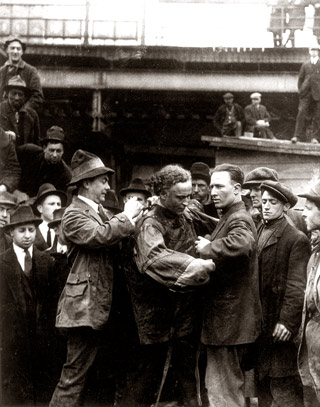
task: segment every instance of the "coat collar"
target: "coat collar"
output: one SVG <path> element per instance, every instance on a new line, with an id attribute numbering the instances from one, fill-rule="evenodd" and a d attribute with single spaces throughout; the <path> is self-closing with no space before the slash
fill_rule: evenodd
<path id="1" fill-rule="evenodd" d="M 212 240 L 217 236 L 219 232 L 225 224 L 227 220 L 232 214 L 241 210 L 245 210 L 245 206 L 243 202 L 241 201 L 239 202 L 238 202 L 229 207 L 220 219 L 212 235 L 211 236 L 210 240 Z"/>
<path id="2" fill-rule="evenodd" d="M 84 211 L 100 223 L 104 223 L 103 222 L 100 216 L 92 207 L 82 200 L 75 196 L 73 199 L 72 204 L 74 207 L 82 209 Z M 108 218 L 109 219 L 111 219 L 112 216 L 111 216 L 109 211 L 104 210 L 104 212 Z"/>
<path id="3" fill-rule="evenodd" d="M 288 226 L 288 222 L 285 217 L 283 217 L 277 220 L 271 225 L 274 229 L 271 235 L 266 244 L 263 248 L 262 250 L 263 250 L 268 247 L 277 243 L 279 239 L 283 234 L 284 229 Z M 264 225 L 260 230 L 260 234 L 263 232 L 264 228 L 269 226 Z"/>

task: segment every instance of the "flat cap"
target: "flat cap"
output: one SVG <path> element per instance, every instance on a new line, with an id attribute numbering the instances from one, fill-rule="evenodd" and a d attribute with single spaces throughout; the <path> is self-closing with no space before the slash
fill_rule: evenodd
<path id="1" fill-rule="evenodd" d="M 311 186 L 309 188 L 305 193 L 299 194 L 297 195 L 300 197 L 306 198 L 307 199 L 318 204 L 320 203 L 320 180 L 319 180 Z"/>
<path id="2" fill-rule="evenodd" d="M 261 98 L 262 96 L 260 93 L 256 92 L 255 92 L 251 94 L 250 97 L 252 99 Z"/>
<path id="3" fill-rule="evenodd" d="M 261 184 L 261 190 L 263 191 L 267 190 L 268 191 L 278 199 L 283 202 L 285 203 L 289 203 L 290 207 L 294 207 L 296 204 L 298 200 L 297 196 L 293 193 L 291 189 L 285 185 L 279 182 L 271 181 L 266 181 Z"/>
<path id="4" fill-rule="evenodd" d="M 278 181 L 279 179 L 277 172 L 273 169 L 266 167 L 257 167 L 257 168 L 251 171 L 247 174 L 246 174 L 243 186 L 243 188 L 249 189 L 253 187 L 260 186 L 262 182 L 269 180 L 274 181 Z"/>
<path id="5" fill-rule="evenodd" d="M 228 92 L 223 95 L 223 99 L 229 99 L 234 98 L 234 95 L 232 93 Z"/>
<path id="6" fill-rule="evenodd" d="M 191 175 L 193 179 L 201 179 L 205 181 L 209 186 L 210 183 L 210 178 L 211 178 L 210 174 L 210 170 L 209 166 L 205 163 L 201 162 L 197 162 L 193 163 L 190 169 Z"/>

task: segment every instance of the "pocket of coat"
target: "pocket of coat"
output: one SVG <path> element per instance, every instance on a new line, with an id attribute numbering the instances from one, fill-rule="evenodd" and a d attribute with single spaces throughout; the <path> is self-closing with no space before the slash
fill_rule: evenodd
<path id="1" fill-rule="evenodd" d="M 83 282 L 74 283 L 74 284 L 67 282 L 66 287 L 66 295 L 73 297 L 82 296 L 84 293 L 88 285 L 88 283 L 87 281 L 83 281 Z"/>

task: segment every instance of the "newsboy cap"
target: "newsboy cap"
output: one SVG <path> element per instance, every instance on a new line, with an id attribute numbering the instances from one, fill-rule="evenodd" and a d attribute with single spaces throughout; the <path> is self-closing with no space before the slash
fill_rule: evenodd
<path id="1" fill-rule="evenodd" d="M 210 182 L 210 169 L 208 165 L 202 162 L 197 162 L 193 163 L 190 169 L 191 175 L 193 179 L 201 179 L 205 181 L 209 186 Z"/>
<path id="2" fill-rule="evenodd" d="M 140 178 L 134 178 L 127 187 L 120 190 L 120 195 L 123 196 L 128 193 L 131 192 L 139 192 L 145 194 L 146 197 L 151 197 L 151 193 L 145 186 L 142 179 Z"/>
<path id="3" fill-rule="evenodd" d="M 108 167 L 106 167 L 100 158 L 94 154 L 80 149 L 74 153 L 71 162 L 72 179 L 68 185 L 72 185 L 76 184 L 81 180 L 93 178 L 100 175 L 107 174 L 113 174 L 114 170 Z"/>
<path id="4" fill-rule="evenodd" d="M 246 174 L 243 186 L 243 188 L 248 189 L 252 188 L 253 187 L 260 186 L 262 182 L 269 180 L 274 181 L 278 181 L 279 179 L 277 172 L 273 169 L 266 167 L 258 167 Z"/>
<path id="5" fill-rule="evenodd" d="M 4 44 L 5 51 L 8 48 L 9 44 L 15 41 L 18 41 L 21 45 L 24 52 L 26 49 L 26 45 L 19 37 L 12 35 L 8 37 Z"/>
<path id="6" fill-rule="evenodd" d="M 251 99 L 260 98 L 263 96 L 259 93 L 257 92 L 255 92 L 251 94 L 250 97 Z"/>
<path id="7" fill-rule="evenodd" d="M 7 86 L 4 86 L 4 91 L 8 92 L 12 89 L 17 89 L 22 90 L 25 94 L 27 96 L 31 95 L 30 94 L 30 90 L 27 86 L 25 81 L 19 76 L 21 75 L 16 75 L 9 79 Z"/>
<path id="8" fill-rule="evenodd" d="M 229 99 L 234 98 L 234 95 L 232 93 L 228 92 L 223 95 L 223 99 Z"/>
<path id="9" fill-rule="evenodd" d="M 271 180 L 267 181 L 266 181 L 261 184 L 261 190 L 264 191 L 266 190 L 276 197 L 276 198 L 285 203 L 289 203 L 290 207 L 294 207 L 296 204 L 298 200 L 297 196 L 293 193 L 291 189 L 285 185 L 279 182 L 275 181 L 269 181 Z"/>
<path id="10" fill-rule="evenodd" d="M 10 222 L 3 227 L 4 231 L 9 230 L 17 226 L 30 223 L 35 225 L 36 226 L 37 226 L 42 223 L 42 219 L 35 217 L 31 207 L 28 205 L 19 205 L 10 215 Z"/>
<path id="11" fill-rule="evenodd" d="M 17 205 L 17 201 L 18 201 L 16 196 L 6 191 L 2 191 L 1 193 L 0 191 L 0 205 L 4 205 L 14 207 Z"/>
<path id="12" fill-rule="evenodd" d="M 51 126 L 46 132 L 46 134 L 45 136 L 41 141 L 42 144 L 46 142 L 56 142 L 64 144 L 66 143 L 64 131 L 61 127 L 54 125 L 55 126 Z"/>
<path id="13" fill-rule="evenodd" d="M 297 195 L 300 197 L 302 197 L 308 199 L 308 200 L 317 203 L 315 204 L 320 204 L 320 180 L 319 180 L 311 186 L 308 189 L 305 193 L 299 194 Z"/>

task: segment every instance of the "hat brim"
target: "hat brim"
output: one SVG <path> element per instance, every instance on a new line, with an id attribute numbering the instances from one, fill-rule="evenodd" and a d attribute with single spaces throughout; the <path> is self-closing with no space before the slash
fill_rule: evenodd
<path id="1" fill-rule="evenodd" d="M 61 201 L 61 207 L 62 207 L 66 206 L 67 200 L 67 196 L 63 191 L 57 190 L 51 190 L 45 192 L 37 198 L 35 200 L 32 205 L 33 210 L 35 213 L 35 214 L 40 216 L 40 214 L 38 210 L 37 211 L 37 207 L 40 203 L 42 201 L 48 196 L 52 195 L 56 195 L 60 197 Z"/>
<path id="2" fill-rule="evenodd" d="M 241 186 L 245 189 L 249 189 L 253 187 L 260 187 L 263 182 L 267 180 L 262 180 L 260 181 L 248 181 L 246 182 Z"/>
<path id="3" fill-rule="evenodd" d="M 262 188 L 264 190 L 270 191 L 272 193 L 280 200 L 285 203 L 289 203 L 289 204 L 291 208 L 295 206 L 298 201 L 298 199 L 293 193 L 292 196 L 287 196 L 277 189 L 269 185 L 264 184 Z"/>
<path id="4" fill-rule="evenodd" d="M 58 219 L 54 219 L 53 221 L 48 222 L 48 226 L 49 228 L 53 228 L 59 224 L 60 222 L 61 224 L 62 218 Z"/>
<path id="5" fill-rule="evenodd" d="M 133 192 L 138 192 L 143 194 L 146 195 L 147 198 L 152 196 L 151 192 L 146 189 L 132 188 L 124 188 L 120 190 L 120 195 L 123 196 L 128 193 Z"/>
<path id="6" fill-rule="evenodd" d="M 18 202 L 16 203 L 13 202 L 8 200 L 1 200 L 0 198 L 0 205 L 5 205 L 9 206 L 13 208 L 17 206 L 18 206 Z"/>
<path id="7" fill-rule="evenodd" d="M 299 197 L 305 198 L 313 202 L 320 203 L 320 196 L 307 193 L 303 194 L 298 194 L 298 198 Z"/>
<path id="8" fill-rule="evenodd" d="M 110 169 L 112 168 L 104 167 L 99 167 L 101 168 L 96 168 L 80 175 L 74 177 L 74 175 L 71 180 L 68 184 L 68 186 L 71 186 L 76 184 L 82 180 L 94 178 L 100 175 L 106 174 L 110 174 L 110 175 L 114 174 L 114 170 Z"/>
<path id="9" fill-rule="evenodd" d="M 33 219 L 22 221 L 10 223 L 6 225 L 3 226 L 3 230 L 6 231 L 11 229 L 17 226 L 27 224 L 35 224 L 36 227 L 40 225 L 41 224 L 43 220 L 38 218 L 33 218 Z"/>

